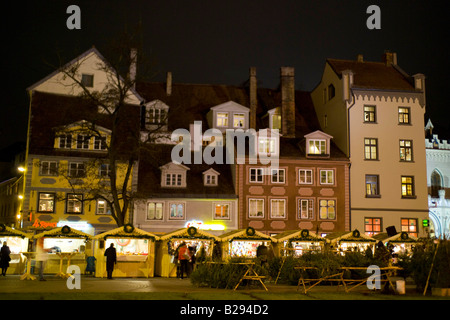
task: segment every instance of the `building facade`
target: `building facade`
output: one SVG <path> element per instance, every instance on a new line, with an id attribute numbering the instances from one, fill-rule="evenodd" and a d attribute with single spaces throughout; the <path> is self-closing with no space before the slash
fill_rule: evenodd
<path id="1" fill-rule="evenodd" d="M 428 199 L 430 224 L 429 229 L 429 233 L 431 237 L 444 238 L 448 239 L 450 236 L 450 141 L 441 139 L 440 140 L 437 134 L 432 134 L 433 126 L 430 119 L 425 127 L 426 135 L 427 133 L 425 142 L 426 146 L 427 172 Z"/>
<path id="2" fill-rule="evenodd" d="M 425 109 L 425 78 L 421 73 L 410 77 L 397 65 L 397 54 L 385 53 L 382 62 L 365 62 L 362 55 L 358 55 L 356 61 L 327 59 L 321 81 L 311 93 L 317 115 L 323 131 L 333 136 L 337 145 L 350 159 L 351 164 L 350 175 L 351 229 L 358 229 L 370 236 L 382 232 L 389 227 L 394 227 L 397 232 L 405 231 L 415 236 L 425 236 L 426 232 L 422 226 L 422 221 L 428 219 L 428 195 L 426 185 L 427 178 L 423 124 Z"/>

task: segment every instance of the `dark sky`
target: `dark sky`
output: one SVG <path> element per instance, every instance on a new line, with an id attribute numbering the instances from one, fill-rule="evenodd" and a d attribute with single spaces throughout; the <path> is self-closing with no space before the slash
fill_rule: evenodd
<path id="1" fill-rule="evenodd" d="M 28 114 L 28 100 L 26 88 L 52 72 L 47 63 L 58 65 L 58 51 L 66 63 L 94 45 L 108 58 L 107 45 L 123 31 L 141 21 L 144 53 L 152 58 L 158 73 L 151 81 L 163 81 L 166 71 L 172 71 L 175 82 L 204 83 L 239 85 L 248 79 L 249 66 L 255 66 L 260 87 L 278 87 L 280 66 L 295 66 L 297 89 L 312 90 L 320 80 L 326 58 L 355 59 L 358 54 L 363 54 L 366 61 L 379 61 L 385 50 L 397 52 L 399 65 L 409 74 L 422 73 L 427 76 L 427 117 L 431 116 L 437 133 L 450 140 L 450 128 L 445 94 L 449 91 L 444 80 L 448 80 L 449 62 L 446 46 L 449 38 L 448 11 L 441 1 L 392 0 L 388 1 L 341 0 L 256 0 L 220 1 L 208 0 L 84 1 L 45 0 L 41 1 L 19 1 L 12 3 L 2 3 L 3 60 L 2 69 L 4 76 L 4 97 L 0 111 L 0 149 L 18 140 L 25 140 Z M 367 7 L 372 4 L 380 5 L 381 13 L 381 30 L 370 30 L 366 27 Z M 70 30 L 66 28 L 67 6 L 77 4 L 81 10 L 81 30 Z"/>

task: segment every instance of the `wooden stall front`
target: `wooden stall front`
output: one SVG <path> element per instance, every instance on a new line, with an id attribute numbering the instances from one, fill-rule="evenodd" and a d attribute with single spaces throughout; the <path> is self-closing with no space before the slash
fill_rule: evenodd
<path id="1" fill-rule="evenodd" d="M 5 224 L 0 224 L 0 248 L 5 241 L 11 252 L 10 255 L 9 267 L 7 270 L 7 274 L 21 274 L 25 271 L 26 257 L 22 253 L 28 251 L 29 240 L 31 236 L 23 232 L 9 227 L 4 225 Z"/>
<path id="2" fill-rule="evenodd" d="M 273 253 L 273 248 L 271 244 L 277 241 L 276 239 L 256 230 L 251 227 L 244 229 L 234 230 L 219 236 L 222 242 L 222 248 L 224 261 L 233 258 L 241 257 L 246 258 L 257 258 L 257 249 L 262 245 L 266 246 L 268 251 Z"/>
<path id="3" fill-rule="evenodd" d="M 356 229 L 350 232 L 335 232 L 327 235 L 325 238 L 330 241 L 330 245 L 332 249 L 342 254 L 349 251 L 358 252 L 365 252 L 369 247 L 374 253 L 374 248 L 376 240 L 364 234 L 362 234 Z"/>
<path id="4" fill-rule="evenodd" d="M 126 225 L 94 236 L 95 246 L 96 270 L 95 275 L 102 278 L 107 276 L 105 251 L 112 243 L 116 250 L 117 256 L 117 261 L 112 276 L 115 277 L 144 277 L 148 278 L 154 276 L 155 248 L 155 242 L 159 237 L 151 233 L 134 227 L 130 225 Z"/>
<path id="5" fill-rule="evenodd" d="M 67 265 L 78 265 L 82 274 L 86 268 L 86 260 L 87 256 L 92 255 L 92 236 L 83 232 L 70 227 L 66 225 L 66 226 L 56 228 L 36 234 L 32 238 L 37 241 L 43 241 L 43 249 L 48 253 L 46 262 L 44 268 L 44 274 L 52 274 L 66 276 Z M 36 264 L 36 268 L 40 267 Z M 34 252 L 36 250 L 36 243 Z"/>
<path id="6" fill-rule="evenodd" d="M 203 230 L 192 227 L 180 229 L 167 233 L 160 237 L 160 240 L 157 244 L 157 249 L 155 269 L 155 274 L 162 277 L 177 277 L 177 258 L 175 255 L 176 250 L 181 243 L 185 242 L 188 247 L 194 247 L 196 253 L 204 249 L 206 256 L 211 257 L 214 244 L 215 241 L 219 241 L 218 237 Z"/>
<path id="7" fill-rule="evenodd" d="M 381 233 L 372 237 L 376 240 L 381 241 L 383 244 L 388 247 L 392 246 L 393 252 L 395 254 L 412 254 L 412 248 L 417 244 L 419 240 L 415 237 L 410 235 L 406 232 L 402 232 L 390 237 L 389 237 L 387 233 Z"/>
<path id="8" fill-rule="evenodd" d="M 325 244 L 329 241 L 322 237 L 317 236 L 315 233 L 305 229 L 301 230 L 296 230 L 286 231 L 276 235 L 272 237 L 278 241 L 275 244 L 276 249 L 275 252 L 278 256 L 292 256 L 297 257 L 301 255 L 306 252 L 317 251 L 322 251 Z"/>

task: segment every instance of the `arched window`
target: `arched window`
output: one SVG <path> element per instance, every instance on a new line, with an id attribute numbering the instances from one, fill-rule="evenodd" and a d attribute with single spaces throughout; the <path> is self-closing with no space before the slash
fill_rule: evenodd
<path id="1" fill-rule="evenodd" d="M 441 177 L 440 173 L 436 170 L 434 170 L 431 175 L 431 196 L 437 198 L 439 197 L 439 195 L 438 191 L 442 189 L 441 181 Z"/>

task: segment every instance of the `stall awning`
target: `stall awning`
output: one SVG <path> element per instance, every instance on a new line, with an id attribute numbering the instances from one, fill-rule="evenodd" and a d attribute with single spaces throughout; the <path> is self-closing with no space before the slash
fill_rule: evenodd
<path id="1" fill-rule="evenodd" d="M 92 236 L 81 231 L 75 229 L 68 226 L 62 226 L 64 227 L 55 228 L 51 230 L 40 233 L 33 236 L 34 239 L 39 239 L 43 237 L 51 237 L 70 238 L 86 238 L 87 240 L 91 240 Z"/>
<path id="2" fill-rule="evenodd" d="M 381 234 L 377 237 L 378 236 L 373 236 L 378 240 L 380 240 L 385 243 L 391 242 L 392 243 L 414 243 L 418 241 L 418 238 L 415 237 L 410 235 L 406 232 L 400 232 L 402 233 L 398 233 L 395 235 L 390 237 L 385 233 Z M 383 238 L 382 239 L 382 235 L 387 235 Z"/>
<path id="3" fill-rule="evenodd" d="M 317 236 L 315 233 L 305 229 L 301 230 L 292 230 L 283 232 L 272 237 L 279 241 L 277 242 L 282 242 L 287 240 L 296 241 L 308 241 L 308 242 L 312 241 L 316 242 L 318 241 L 325 242 L 329 242 L 329 240 L 325 238 Z"/>
<path id="4" fill-rule="evenodd" d="M 160 237 L 160 240 L 167 240 L 173 238 L 194 239 L 208 239 L 215 240 L 219 241 L 220 239 L 216 236 L 205 231 L 194 227 L 190 227 L 188 228 L 184 228 L 180 229 L 167 233 Z"/>
<path id="5" fill-rule="evenodd" d="M 219 236 L 222 241 L 239 240 L 259 240 L 277 242 L 277 239 L 276 239 L 256 230 L 250 227 L 249 227 L 245 229 L 234 230 Z"/>
<path id="6" fill-rule="evenodd" d="M 3 224 L 0 224 L 0 237 L 19 237 L 23 239 L 26 238 L 31 238 L 31 235 L 29 235 L 21 231 L 14 229 Z"/>
<path id="7" fill-rule="evenodd" d="M 361 233 L 356 229 L 350 232 L 336 232 L 329 234 L 325 237 L 328 240 L 332 243 L 349 242 L 376 242 L 377 240 L 373 238 Z"/>
<path id="8" fill-rule="evenodd" d="M 103 233 L 97 235 L 93 237 L 93 239 L 100 240 L 104 240 L 108 238 L 119 238 L 123 239 L 130 238 L 151 239 L 156 240 L 160 240 L 158 236 L 154 234 L 135 227 L 130 225 L 124 225 L 126 226 L 116 228 Z"/>

